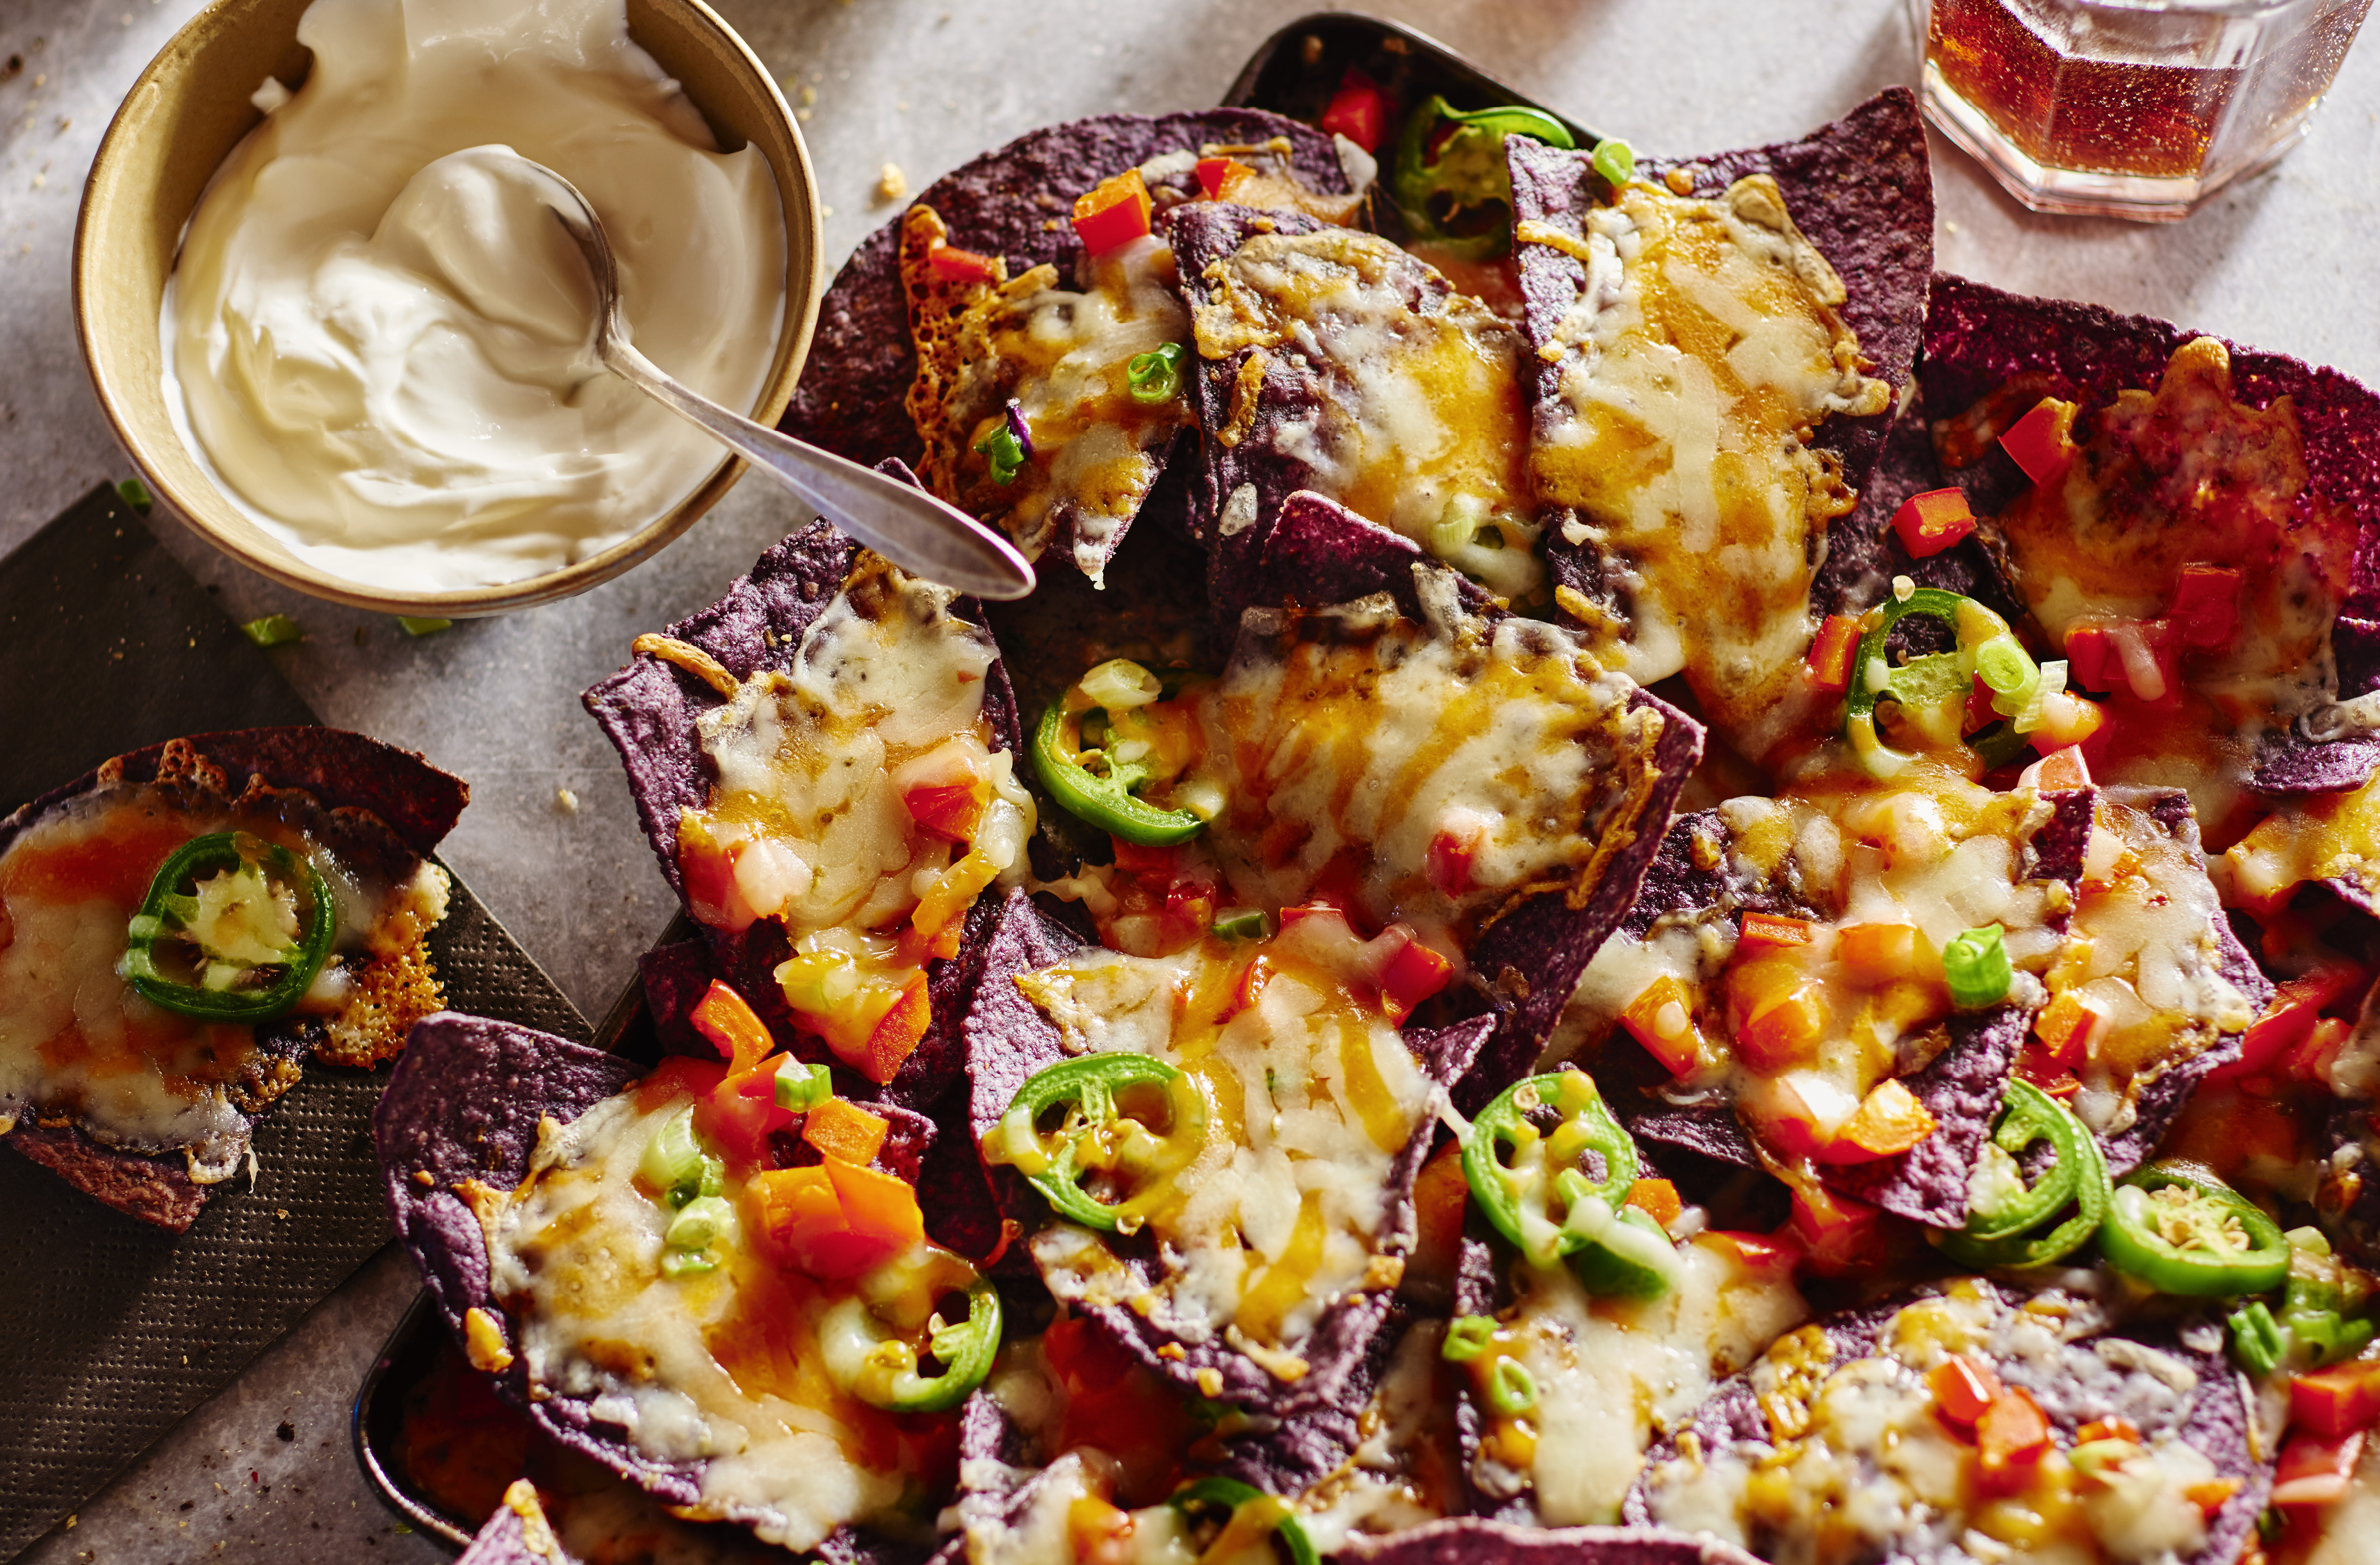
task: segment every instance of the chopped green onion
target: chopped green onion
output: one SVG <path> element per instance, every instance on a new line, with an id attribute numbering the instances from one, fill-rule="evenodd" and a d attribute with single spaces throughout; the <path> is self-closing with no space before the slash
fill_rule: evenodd
<path id="1" fill-rule="evenodd" d="M 1268 933 L 1266 916 L 1259 909 L 1243 909 L 1228 913 L 1217 919 L 1211 928 L 1213 935 L 1228 940 L 1252 940 L 1263 938 Z"/>
<path id="2" fill-rule="evenodd" d="M 1182 344 L 1169 343 L 1155 350 L 1136 356 L 1126 365 L 1130 394 L 1135 401 L 1150 406 L 1172 400 L 1181 390 L 1180 365 L 1186 355 Z"/>
<path id="3" fill-rule="evenodd" d="M 431 635 L 451 628 L 454 622 L 450 619 L 434 617 L 398 616 L 398 624 L 407 636 L 418 637 Z"/>
<path id="4" fill-rule="evenodd" d="M 146 515 L 152 508 L 154 499 L 140 479 L 134 478 L 120 481 L 115 487 L 118 493 L 128 505 L 138 514 Z"/>
<path id="5" fill-rule="evenodd" d="M 1609 138 L 1599 142 L 1593 152 L 1591 162 L 1595 172 L 1615 188 L 1624 185 L 1633 177 L 1634 171 L 1634 155 L 1629 144 L 1616 138 Z"/>
<path id="6" fill-rule="evenodd" d="M 2006 998 L 2013 978 L 1999 924 L 1962 931 L 1949 941 L 1943 952 L 1944 974 L 1955 1005 L 1961 1010 L 1975 1010 L 1997 1004 Z"/>
<path id="7" fill-rule="evenodd" d="M 1466 1316 L 1456 1318 L 1449 1324 L 1441 1348 L 1441 1357 L 1449 1362 L 1461 1364 L 1475 1361 L 1485 1350 L 1497 1328 L 1493 1317 L 1483 1316 Z"/>
<path id="8" fill-rule="evenodd" d="M 706 1253 L 697 1253 L 681 1250 L 673 1250 L 664 1253 L 661 1262 L 661 1269 L 664 1276 L 674 1279 L 685 1276 L 703 1274 L 716 1270 L 720 1264 L 717 1257 Z"/>
<path id="9" fill-rule="evenodd" d="M 2231 1314 L 2227 1322 L 2232 1355 L 2236 1362 L 2254 1378 L 2266 1378 L 2274 1373 L 2288 1351 L 2289 1340 L 2265 1303 L 2256 1300 Z"/>
<path id="10" fill-rule="evenodd" d="M 1537 1401 L 1537 1389 L 1534 1377 L 1525 1366 L 1513 1358 L 1500 1358 L 1489 1374 L 1488 1399 L 1496 1412 L 1508 1416 L 1516 1416 L 1534 1409 Z"/>
<path id="11" fill-rule="evenodd" d="M 704 1250 L 725 1233 L 733 1219 L 733 1209 L 725 1200 L 717 1195 L 701 1195 L 687 1204 L 673 1221 L 666 1232 L 666 1242 L 674 1248 L 691 1251 Z"/>
<path id="12" fill-rule="evenodd" d="M 272 648 L 302 640 L 304 633 L 295 621 L 285 615 L 273 614 L 245 623 L 240 628 L 252 643 L 260 648 Z"/>
<path id="13" fill-rule="evenodd" d="M 693 1129 L 693 1105 L 686 1105 L 663 1121 L 649 1141 L 638 1165 L 638 1173 L 648 1183 L 665 1194 L 701 1177 L 704 1154 Z"/>
<path id="14" fill-rule="evenodd" d="M 1474 543 L 1481 528 L 1487 524 L 1493 509 L 1489 502 L 1482 496 L 1459 492 L 1447 500 L 1439 519 L 1428 527 L 1426 547 L 1435 558 L 1450 559 L 1465 547 Z"/>
<path id="15" fill-rule="evenodd" d="M 1127 710 L 1156 702 L 1162 696 L 1162 685 L 1158 676 L 1140 664 L 1128 659 L 1113 658 L 1088 670 L 1076 684 L 1087 701 L 1108 713 Z"/>
<path id="16" fill-rule="evenodd" d="M 1996 694 L 2006 695 L 2021 691 L 2040 677 L 2037 665 L 2012 635 L 2003 634 L 1990 637 L 1974 649 L 1976 672 Z"/>
<path id="17" fill-rule="evenodd" d="M 1018 406 L 1012 401 L 1005 418 L 971 448 L 986 459 L 994 481 L 1003 486 L 1013 482 L 1031 457 L 1024 436 L 1018 432 L 1023 421 Z"/>
<path id="18" fill-rule="evenodd" d="M 831 1069 L 823 1063 L 806 1063 L 785 1054 L 777 1067 L 774 1087 L 775 1100 L 780 1109 L 805 1113 L 818 1107 L 832 1096 Z"/>

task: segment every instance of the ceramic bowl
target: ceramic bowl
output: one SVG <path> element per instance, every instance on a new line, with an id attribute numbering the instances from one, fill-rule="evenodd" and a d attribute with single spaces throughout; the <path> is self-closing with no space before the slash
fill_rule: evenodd
<path id="1" fill-rule="evenodd" d="M 679 503 L 632 536 L 568 566 L 500 585 L 406 593 L 332 574 L 305 560 L 247 517 L 193 456 L 168 417 L 159 323 L 161 299 L 185 224 L 217 165 L 262 117 L 249 97 L 268 74 L 295 89 L 312 59 L 296 37 L 308 0 L 217 0 L 178 32 L 132 86 L 99 148 L 84 191 L 74 248 L 73 284 L 77 331 L 100 402 L 133 463 L 159 500 L 213 545 L 267 576 L 320 598 L 403 615 L 457 617 L 492 613 L 565 598 L 612 578 L 658 552 L 689 528 L 740 476 L 744 464 L 729 455 Z M 822 288 L 820 205 L 804 140 L 771 75 L 741 39 L 700 0 L 626 0 L 630 35 L 678 80 L 725 151 L 756 144 L 772 169 L 786 224 L 786 304 L 771 369 L 751 417 L 772 425 L 788 402 L 811 340 Z"/>

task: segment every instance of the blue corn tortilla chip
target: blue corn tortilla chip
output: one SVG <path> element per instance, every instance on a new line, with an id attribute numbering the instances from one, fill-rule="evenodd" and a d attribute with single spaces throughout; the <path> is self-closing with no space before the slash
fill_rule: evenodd
<path id="1" fill-rule="evenodd" d="M 1311 127 L 1259 109 L 1220 109 L 1152 117 L 1126 115 L 1099 116 L 1038 129 L 971 161 L 927 188 L 915 200 L 941 216 L 953 247 L 1005 258 L 1011 277 L 1047 262 L 1070 280 L 1084 252 L 1068 219 L 1074 200 L 1101 179 L 1171 152 L 1285 142 L 1290 171 L 1311 190 L 1343 195 L 1351 190 L 1330 138 Z M 787 432 L 868 466 L 892 457 L 914 465 L 923 447 L 903 401 L 917 371 L 917 358 L 898 263 L 901 221 L 897 217 L 860 242 L 823 298 L 808 368 L 779 426 Z M 1053 553 L 1072 558 L 1062 540 Z"/>
<path id="2" fill-rule="evenodd" d="M 1651 1527 L 1585 1527 L 1545 1529 L 1480 1518 L 1448 1518 L 1385 1535 L 1353 1535 L 1333 1559 L 1367 1565 L 1759 1565 L 1754 1556 L 1712 1538 Z"/>
<path id="3" fill-rule="evenodd" d="M 2222 1565 L 2235 1559 L 2264 1508 L 2273 1482 L 2270 1460 L 2257 1457 L 2245 1384 L 2224 1357 L 2222 1327 L 2202 1315 L 2182 1319 L 2116 1323 L 2060 1343 L 2054 1365 L 2010 1358 L 1998 1365 L 2003 1381 L 2030 1392 L 2048 1418 L 2059 1445 L 2072 1446 L 2079 1427 L 2095 1419 L 2126 1416 L 2149 1440 L 2168 1432 L 2211 1460 L 2218 1475 L 2240 1485 L 2207 1525 L 2205 1544 L 2182 1565 Z M 1747 1371 L 1722 1383 L 1694 1415 L 1688 1428 L 1704 1462 L 1771 1447 L 1776 1438 Z M 1876 1352 L 1882 1335 L 1903 1307 L 1941 1292 L 1943 1284 L 1928 1284 L 1890 1299 L 1826 1317 L 1812 1328 L 1823 1340 L 1824 1358 L 1809 1352 L 1807 1385 L 1815 1390 L 1835 1368 Z M 1679 1455 L 1680 1440 L 1675 1438 L 1657 1440 L 1622 1509 L 1627 1522 L 1651 1524 L 1656 1517 L 1646 1493 L 1658 1463 Z M 1918 1556 L 1886 1547 L 1878 1565 L 1962 1565 L 1978 1558 L 1953 1545 Z M 2010 1308 L 2022 1306 L 2032 1294 L 1981 1279 L 1962 1281 Z"/>
<path id="4" fill-rule="evenodd" d="M 524 1478 L 509 1486 L 503 1501 L 457 1559 L 456 1565 L 577 1565 L 577 1559 L 564 1549 L 543 1511 L 534 1486 Z"/>

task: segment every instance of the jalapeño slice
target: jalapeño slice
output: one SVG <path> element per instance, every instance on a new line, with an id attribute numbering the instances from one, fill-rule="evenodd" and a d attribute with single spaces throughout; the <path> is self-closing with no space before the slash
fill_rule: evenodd
<path id="1" fill-rule="evenodd" d="M 830 1377 L 845 1391 L 874 1407 L 895 1413 L 935 1413 L 955 1406 L 988 1377 L 1001 1343 L 1003 1327 L 1002 1300 L 996 1288 L 966 1259 L 952 1252 L 929 1245 L 863 1277 L 857 1293 L 835 1304 L 820 1321 L 820 1353 Z M 950 1293 L 964 1293 L 967 1306 L 964 1319 L 945 1325 L 935 1309 L 936 1300 Z M 939 1373 L 920 1373 L 919 1361 L 927 1353 L 942 1365 Z"/>
<path id="2" fill-rule="evenodd" d="M 2204 1168 L 2178 1160 L 2160 1160 L 2135 1171 L 2116 1187 L 2100 1236 L 2101 1250 L 2112 1266 L 2160 1292 L 2187 1297 L 2225 1297 L 2265 1292 L 2283 1285 L 2290 1269 L 2290 1244 L 2277 1222 Z"/>
<path id="3" fill-rule="evenodd" d="M 2004 1109 L 1983 1156 L 1992 1159 L 1996 1147 L 2003 1177 L 1996 1190 L 1987 1186 L 1978 1196 L 1973 1185 L 1964 1231 L 1929 1235 L 1937 1247 L 1960 1264 L 1978 1270 L 2046 1265 L 2073 1253 L 2099 1231 L 2107 1216 L 2110 1196 L 2107 1168 L 2094 1136 L 2065 1107 L 2033 1085 L 2012 1078 L 2008 1085 Z M 2026 1186 L 2016 1164 L 2029 1149 L 2046 1142 L 2056 1160 L 2034 1183 Z"/>
<path id="4" fill-rule="evenodd" d="M 326 883 L 311 863 L 285 848 L 245 832 L 226 831 L 196 836 L 167 856 L 128 928 L 128 947 L 120 970 L 142 996 L 161 1008 L 202 1021 L 254 1024 L 272 1020 L 291 1009 L 312 985 L 334 944 L 337 916 Z M 285 944 L 268 945 L 255 930 L 228 928 L 242 904 L 285 891 L 298 903 L 298 934 Z"/>
<path id="5" fill-rule="evenodd" d="M 1676 1268 L 1673 1247 L 1659 1225 L 1624 1202 L 1638 1175 L 1639 1160 L 1633 1140 L 1612 1116 L 1590 1077 L 1574 1068 L 1524 1079 L 1504 1091 L 1475 1118 L 1463 1150 L 1463 1167 L 1472 1193 L 1489 1222 L 1534 1265 L 1548 1268 L 1563 1259 L 1592 1292 L 1649 1297 L 1666 1291 Z M 1554 1123 L 1541 1131 L 1538 1121 L 1550 1114 Z"/>
<path id="6" fill-rule="evenodd" d="M 988 1159 L 1018 1167 L 1059 1216 L 1100 1231 L 1134 1232 L 1146 1219 L 1155 1186 L 1189 1165 L 1206 1145 L 1208 1105 L 1192 1078 L 1161 1061 L 1135 1052 L 1084 1055 L 1051 1065 L 1026 1080 L 983 1149 Z M 1083 1180 L 1092 1174 L 1113 1176 L 1140 1186 L 1135 1195 L 1113 1203 L 1084 1187 Z M 1043 1121 L 1055 1110 L 1063 1113 L 1059 1124 L 1045 1130 Z M 1153 1113 L 1166 1122 L 1160 1129 L 1137 1116 Z"/>
<path id="7" fill-rule="evenodd" d="M 1389 192 L 1415 238 L 1431 242 L 1467 259 L 1483 260 L 1505 253 L 1511 245 L 1511 189 L 1504 149 L 1505 137 L 1518 133 L 1562 150 L 1575 144 L 1567 127 L 1542 112 L 1512 104 L 1467 112 L 1454 111 L 1442 97 L 1434 96 L 1408 115 L 1390 176 Z"/>
<path id="8" fill-rule="evenodd" d="M 1204 829 L 1204 820 L 1190 811 L 1161 809 L 1138 798 L 1133 791 L 1148 781 L 1148 768 L 1135 762 L 1122 762 L 1096 749 L 1078 758 L 1068 739 L 1066 715 L 1061 702 L 1046 709 L 1037 729 L 1031 753 L 1037 773 L 1059 805 L 1079 819 L 1129 843 L 1146 846 L 1164 846 L 1186 842 Z M 1095 758 L 1103 770 L 1095 773 L 1084 762 Z"/>
<path id="9" fill-rule="evenodd" d="M 1214 1529 L 1197 1556 L 1202 1559 L 1235 1559 L 1268 1534 L 1290 1565 L 1318 1565 L 1318 1553 L 1288 1502 L 1236 1479 L 1210 1475 L 1195 1481 L 1176 1491 L 1166 1502 L 1196 1530 Z"/>

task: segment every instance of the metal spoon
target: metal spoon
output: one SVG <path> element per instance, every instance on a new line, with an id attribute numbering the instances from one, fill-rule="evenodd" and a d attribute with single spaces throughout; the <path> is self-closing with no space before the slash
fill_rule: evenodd
<path id="1" fill-rule="evenodd" d="M 914 574 L 981 598 L 1011 600 L 1026 597 L 1037 583 L 1033 567 L 1005 538 L 929 492 L 734 413 L 677 382 L 630 345 L 619 310 L 619 285 L 615 261 L 601 222 L 581 193 L 556 172 L 524 157 L 521 162 L 551 193 L 546 203 L 588 262 L 598 303 L 593 349 L 602 366 L 710 433 L 859 541 Z"/>

